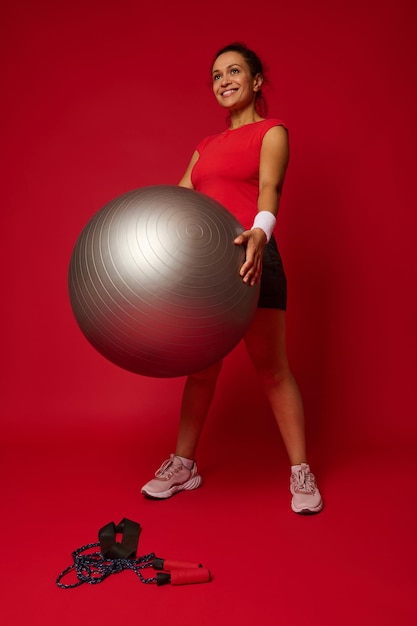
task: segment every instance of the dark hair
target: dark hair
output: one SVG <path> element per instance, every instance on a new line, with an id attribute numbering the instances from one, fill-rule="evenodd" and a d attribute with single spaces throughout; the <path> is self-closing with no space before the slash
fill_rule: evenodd
<path id="1" fill-rule="evenodd" d="M 247 64 L 253 77 L 259 74 L 263 76 L 263 84 L 268 84 L 265 75 L 264 67 L 258 55 L 245 44 L 241 42 L 233 42 L 218 50 L 213 58 L 212 66 L 217 58 L 222 54 L 229 52 L 237 52 L 243 57 Z M 258 114 L 266 118 L 268 109 L 267 104 L 261 88 L 256 94 L 255 104 Z"/>

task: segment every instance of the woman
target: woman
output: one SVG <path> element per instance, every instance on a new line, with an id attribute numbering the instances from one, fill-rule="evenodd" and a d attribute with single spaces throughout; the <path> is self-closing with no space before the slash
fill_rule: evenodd
<path id="1" fill-rule="evenodd" d="M 179 185 L 200 191 L 216 199 L 229 209 L 247 229 L 235 239 L 235 245 L 245 245 L 246 257 L 240 272 L 243 281 L 251 285 L 261 281 L 261 291 L 257 313 L 244 339 L 247 349 L 267 396 L 285 444 L 291 465 L 290 490 L 292 494 L 291 509 L 297 513 L 318 513 L 324 505 L 314 477 L 307 463 L 302 400 L 288 363 L 285 342 L 286 279 L 273 233 L 287 165 L 289 152 L 287 132 L 282 121 L 275 119 L 264 119 L 262 107 L 264 102 L 261 88 L 264 80 L 262 64 L 256 54 L 244 45 L 238 43 L 229 45 L 217 52 L 212 68 L 213 92 L 219 104 L 227 110 L 231 126 L 225 132 L 205 138 L 198 146 Z M 202 481 L 194 459 L 198 442 L 214 393 L 221 366 L 221 361 L 203 371 L 187 377 L 183 397 L 176 451 L 157 471 L 154 478 L 141 489 L 146 497 L 161 499 L 167 498 L 178 492 L 198 488 Z"/>

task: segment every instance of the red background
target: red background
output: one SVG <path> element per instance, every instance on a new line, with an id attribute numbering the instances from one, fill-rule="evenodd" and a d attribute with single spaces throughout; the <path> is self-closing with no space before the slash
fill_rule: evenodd
<path id="1" fill-rule="evenodd" d="M 1 401 L 3 522 L 10 537 L 7 550 L 5 624 L 71 624 L 81 618 L 103 624 L 118 623 L 128 615 L 195 624 L 290 623 L 333 624 L 414 623 L 415 487 L 416 266 L 415 261 L 416 31 L 417 11 L 413 0 L 258 2 L 256 8 L 234 0 L 201 6 L 190 0 L 143 5 L 132 0 L 68 2 L 7 2 L 2 3 L 2 273 L 3 389 Z M 316 518 L 298 518 L 289 511 L 288 468 L 283 447 L 244 350 L 240 345 L 227 359 L 198 457 L 206 482 L 205 488 L 164 503 L 143 502 L 137 490 L 173 447 L 183 379 L 160 380 L 137 377 L 105 361 L 82 337 L 70 309 L 67 288 L 68 262 L 76 239 L 89 217 L 116 195 L 149 184 L 175 184 L 180 178 L 199 139 L 224 127 L 224 117 L 210 93 L 209 70 L 214 50 L 235 39 L 243 40 L 265 58 L 271 83 L 266 93 L 271 115 L 283 118 L 290 128 L 291 160 L 278 222 L 278 238 L 289 281 L 288 340 L 291 362 L 305 399 L 311 462 L 326 498 L 326 510 Z M 126 516 L 143 524 L 142 552 L 166 550 L 162 557 L 204 561 L 214 571 L 211 585 L 158 589 L 143 586 L 128 571 L 96 587 L 63 592 L 54 586 L 55 576 L 69 563 L 71 550 L 95 539 L 98 527 Z"/>

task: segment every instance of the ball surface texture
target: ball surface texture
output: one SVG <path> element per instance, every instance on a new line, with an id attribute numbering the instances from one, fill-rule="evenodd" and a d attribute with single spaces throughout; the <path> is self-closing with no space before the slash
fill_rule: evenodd
<path id="1" fill-rule="evenodd" d="M 172 377 L 186 375 L 204 369 L 222 358 L 234 348 L 248 328 L 256 311 L 260 285 L 251 287 L 243 282 L 238 272 L 245 258 L 245 247 L 234 244 L 234 238 L 244 230 L 241 224 L 218 202 L 196 191 L 172 185 L 155 185 L 128 192 L 111 201 L 95 214 L 82 231 L 76 243 L 70 260 L 69 277 L 70 302 L 79 327 L 90 343 L 108 360 L 129 371 L 150 377 Z"/>

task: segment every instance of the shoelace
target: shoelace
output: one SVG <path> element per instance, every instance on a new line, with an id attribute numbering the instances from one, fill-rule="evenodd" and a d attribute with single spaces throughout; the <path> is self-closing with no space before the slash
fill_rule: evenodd
<path id="1" fill-rule="evenodd" d="M 173 458 L 169 458 L 171 459 L 166 460 L 157 471 L 154 475 L 158 478 L 171 478 L 178 468 L 175 467 Z"/>
<path id="2" fill-rule="evenodd" d="M 300 470 L 293 474 L 293 479 L 295 483 L 295 488 L 297 492 L 307 493 L 310 494 L 314 493 L 316 489 L 315 478 L 313 474 L 304 470 Z"/>

